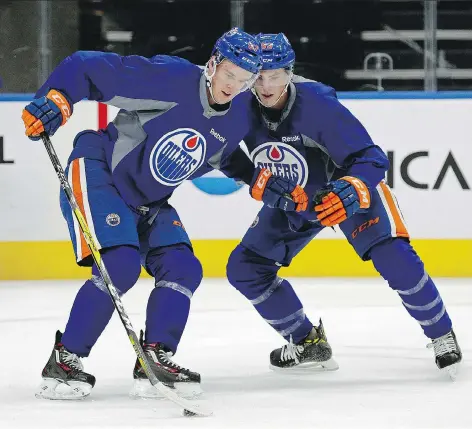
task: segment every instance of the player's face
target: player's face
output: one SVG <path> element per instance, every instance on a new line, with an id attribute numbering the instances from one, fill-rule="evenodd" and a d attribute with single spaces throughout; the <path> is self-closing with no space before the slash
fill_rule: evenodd
<path id="1" fill-rule="evenodd" d="M 279 107 L 275 105 L 283 104 L 286 100 L 282 96 L 290 80 L 290 73 L 287 69 L 282 69 L 268 70 L 262 70 L 254 85 L 255 90 L 259 99 L 260 103 L 267 107 Z"/>
<path id="2" fill-rule="evenodd" d="M 252 83 L 254 76 L 252 73 L 238 66 L 227 60 L 223 60 L 220 64 L 216 66 L 216 71 L 212 79 L 212 89 L 213 97 L 218 104 L 224 104 L 229 102 L 238 94 L 249 87 Z"/>

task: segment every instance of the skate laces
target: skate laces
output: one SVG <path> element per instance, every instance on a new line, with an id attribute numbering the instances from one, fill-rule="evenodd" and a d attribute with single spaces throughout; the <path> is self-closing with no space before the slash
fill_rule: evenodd
<path id="1" fill-rule="evenodd" d="M 152 344 L 146 345 L 149 347 L 147 351 L 153 358 L 155 362 L 165 366 L 181 372 L 186 372 L 184 371 L 191 372 L 187 369 L 182 367 L 177 364 L 170 358 L 174 354 L 170 351 L 166 352 L 159 343 L 157 343 L 150 345 Z"/>
<path id="2" fill-rule="evenodd" d="M 159 350 L 159 358 L 160 362 L 165 364 L 165 366 L 170 367 L 174 369 L 176 369 L 180 371 L 186 371 L 188 372 L 189 370 L 180 366 L 173 361 L 170 357 L 173 356 L 173 352 L 165 352 L 163 349 Z"/>
<path id="3" fill-rule="evenodd" d="M 62 362 L 66 364 L 73 369 L 81 371 L 83 371 L 84 368 L 82 363 L 79 357 L 75 354 L 70 352 L 65 349 L 63 349 L 60 355 Z"/>
<path id="4" fill-rule="evenodd" d="M 292 336 L 290 336 L 290 340 L 288 344 L 282 346 L 281 351 L 280 359 L 283 361 L 293 360 L 297 363 L 299 363 L 299 357 L 300 353 L 304 351 L 304 346 L 293 343 Z"/>
<path id="5" fill-rule="evenodd" d="M 457 347 L 453 336 L 450 332 L 445 335 L 436 339 L 433 339 L 431 343 L 427 345 L 427 348 L 434 348 L 434 352 L 436 356 L 440 356 L 446 354 L 446 353 L 457 352 Z"/>

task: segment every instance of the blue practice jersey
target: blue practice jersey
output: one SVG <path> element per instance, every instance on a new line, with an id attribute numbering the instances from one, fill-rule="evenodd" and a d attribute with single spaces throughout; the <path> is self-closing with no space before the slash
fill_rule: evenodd
<path id="1" fill-rule="evenodd" d="M 383 179 L 389 165 L 386 155 L 379 147 L 375 145 L 362 124 L 339 101 L 333 88 L 295 75 L 289 87 L 289 98 L 286 106 L 282 112 L 273 112 L 277 117 L 271 118 L 261 112 L 271 110 L 262 108 L 253 96 L 252 107 L 254 114 L 251 130 L 244 139 L 252 164 L 248 162 L 245 171 L 240 167 L 245 163 L 240 150 L 224 157 L 223 168 L 229 175 L 237 175 L 247 182 L 252 175 L 251 171 L 254 167 L 267 168 L 275 175 L 286 177 L 302 186 L 310 198 L 329 181 L 347 175 L 359 177 L 372 189 Z"/>
<path id="2" fill-rule="evenodd" d="M 147 205 L 167 199 L 184 180 L 198 177 L 214 168 L 219 168 L 222 153 L 232 153 L 249 129 L 250 121 L 250 98 L 248 94 L 234 98 L 229 109 L 218 111 L 211 108 L 206 95 L 206 80 L 201 68 L 181 58 L 169 56 L 156 56 L 150 59 L 138 56 L 123 57 L 112 53 L 79 51 L 66 59 L 57 67 L 35 97 L 45 96 L 50 89 L 56 89 L 67 95 L 73 104 L 85 98 L 98 101 L 121 108 L 116 118 L 102 131 L 102 145 L 84 146 L 79 143 L 73 149 L 70 160 L 82 157 L 94 159 L 106 159 L 112 175 L 114 184 L 125 201 L 132 207 Z"/>

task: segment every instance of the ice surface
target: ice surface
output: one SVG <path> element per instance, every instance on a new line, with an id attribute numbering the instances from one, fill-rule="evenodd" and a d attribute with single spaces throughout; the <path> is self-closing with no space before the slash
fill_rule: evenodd
<path id="1" fill-rule="evenodd" d="M 0 282 L 0 337 L 1 341 L 0 368 L 0 428 L 197 428 L 461 428 L 472 427 L 472 377 L 471 373 L 472 279 L 436 279 L 454 324 L 464 357 L 457 382 L 452 382 L 435 367 L 432 351 L 425 348 L 428 342 L 418 325 L 403 308 L 398 297 L 383 281 L 376 279 L 299 279 L 291 279 L 312 321 L 321 315 L 340 368 L 338 372 L 310 374 L 305 376 L 274 373 L 268 369 L 269 352 L 284 343 L 259 316 L 248 302 L 224 280 L 205 280 L 193 298 L 191 315 L 175 361 L 201 373 L 205 392 L 205 404 L 213 408 L 215 415 L 210 418 L 184 418 L 177 407 L 165 400 L 133 400 L 128 397 L 135 356 L 119 320 L 115 315 L 85 364 L 86 370 L 96 375 L 97 383 L 89 398 L 77 402 L 35 400 L 34 393 L 40 379 L 40 373 L 51 351 L 56 329 L 63 329 L 73 300 L 81 282 L 38 281 L 34 282 Z M 151 279 L 143 279 L 126 296 L 123 301 L 136 330 L 143 327 L 146 301 L 153 284 Z"/>

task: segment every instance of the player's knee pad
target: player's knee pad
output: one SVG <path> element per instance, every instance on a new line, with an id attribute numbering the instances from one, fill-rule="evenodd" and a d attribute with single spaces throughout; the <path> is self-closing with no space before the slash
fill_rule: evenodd
<path id="1" fill-rule="evenodd" d="M 252 251 L 239 244 L 233 251 L 229 258 L 226 269 L 227 277 L 230 284 L 234 287 L 252 302 L 255 303 L 267 294 L 271 294 L 275 288 L 279 287 L 282 280 L 276 275 L 280 267 L 276 265 L 274 261 L 260 256 Z"/>
<path id="2" fill-rule="evenodd" d="M 375 245 L 371 250 L 371 259 L 376 269 L 394 290 L 403 290 L 411 288 L 411 285 L 416 283 L 425 276 L 424 264 L 416 253 L 409 242 L 402 238 L 392 238 Z"/>
<path id="3" fill-rule="evenodd" d="M 130 246 L 118 246 L 105 249 L 101 252 L 103 261 L 106 268 L 114 285 L 120 294 L 124 294 L 135 285 L 138 279 L 141 271 L 140 258 L 139 252 L 137 248 Z M 92 281 L 96 287 L 105 292 L 108 293 L 106 286 L 95 263 L 92 268 Z"/>
<path id="4" fill-rule="evenodd" d="M 181 243 L 175 245 L 162 247 L 154 249 L 149 253 L 146 259 L 147 270 L 152 273 L 156 280 L 156 287 L 171 287 L 191 297 L 200 284 L 203 276 L 203 272 L 201 264 L 192 251 L 186 244 Z"/>

